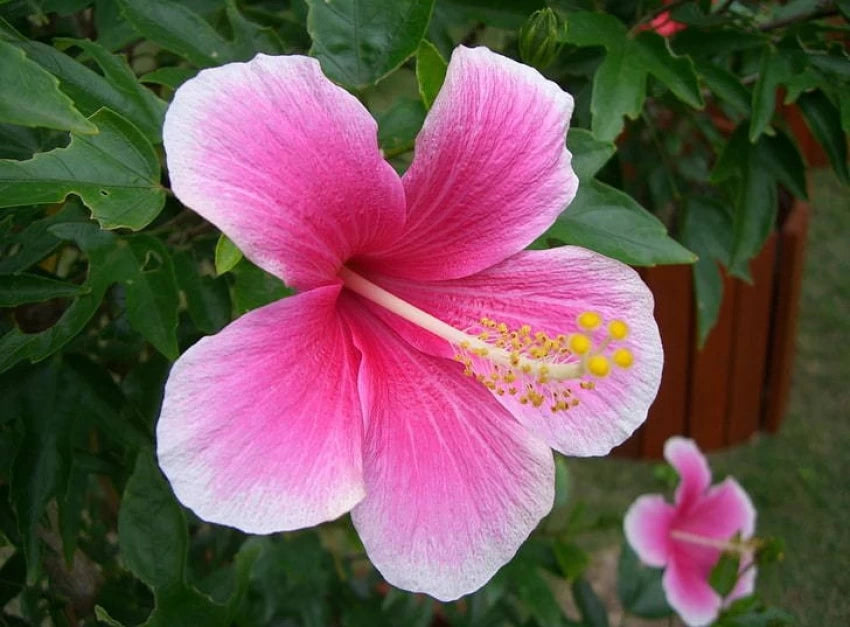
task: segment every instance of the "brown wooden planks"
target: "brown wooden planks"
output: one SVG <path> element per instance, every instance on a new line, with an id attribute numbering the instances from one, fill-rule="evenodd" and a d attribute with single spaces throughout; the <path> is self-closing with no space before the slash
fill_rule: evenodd
<path id="1" fill-rule="evenodd" d="M 805 248 L 809 217 L 809 208 L 807 204 L 797 201 L 780 233 L 778 255 L 778 272 L 779 282 L 775 293 L 773 325 L 771 331 L 768 368 L 765 391 L 766 406 L 762 426 L 771 431 L 776 431 L 786 410 L 791 382 L 796 336 L 796 327 L 802 280 Z"/>
<path id="2" fill-rule="evenodd" d="M 731 444 L 742 442 L 754 434 L 760 428 L 771 316 L 777 239 L 775 232 L 769 238 L 758 256 L 754 258 L 750 265 L 753 284 L 738 280 L 734 280 L 735 298 L 731 353 L 729 391 L 729 404 L 726 416 L 724 443 Z"/>
<path id="3" fill-rule="evenodd" d="M 691 376 L 688 409 L 688 432 L 703 450 L 717 449 L 725 444 L 725 425 L 728 403 L 730 374 L 729 370 L 735 307 L 735 296 L 734 281 L 724 273 L 724 289 L 723 298 L 717 322 L 708 337 L 702 350 L 693 350 L 691 358 Z"/>
<path id="4" fill-rule="evenodd" d="M 665 356 L 665 361 L 660 389 L 641 433 L 641 453 L 643 457 L 657 458 L 662 455 L 664 442 L 671 434 L 685 434 L 686 422 L 685 418 L 688 399 L 688 368 L 692 343 L 691 338 L 693 310 L 692 281 L 690 265 L 648 267 L 643 273 L 644 279 L 655 296 L 655 316 L 660 328 Z"/>

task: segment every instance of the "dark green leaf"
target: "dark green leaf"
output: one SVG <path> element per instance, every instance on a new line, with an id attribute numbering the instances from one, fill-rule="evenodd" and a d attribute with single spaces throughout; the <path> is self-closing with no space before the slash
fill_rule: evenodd
<path id="1" fill-rule="evenodd" d="M 617 18 L 610 14 L 598 12 L 579 11 L 568 14 L 564 40 L 569 43 L 580 47 L 595 46 L 602 46 L 610 50 L 620 48 L 626 39 L 627 32 L 625 26 Z"/>
<path id="2" fill-rule="evenodd" d="M 607 612 L 603 603 L 591 586 L 585 579 L 581 578 L 574 581 L 572 585 L 573 595 L 582 617 L 584 624 L 588 627 L 608 627 L 608 621 Z"/>
<path id="3" fill-rule="evenodd" d="M 416 51 L 427 29 L 435 0 L 335 0 L 331 3 L 324 0 L 306 0 L 310 9 L 307 26 L 313 41 L 311 53 L 319 59 L 326 74 L 333 80 L 345 86 L 359 89 L 373 84 L 398 67 Z"/>
<path id="4" fill-rule="evenodd" d="M 176 333 L 178 318 L 179 294 L 173 266 L 168 249 L 159 239 L 146 235 L 137 235 L 127 239 L 128 246 L 124 249 L 133 259 L 133 272 L 123 278 L 127 294 L 127 315 L 132 326 L 137 330 L 164 355 L 172 360 L 176 359 L 179 353 Z"/>
<path id="5" fill-rule="evenodd" d="M 226 12 L 233 35 L 232 47 L 234 56 L 238 59 L 250 59 L 259 52 L 273 55 L 283 53 L 285 46 L 275 31 L 269 27 L 261 26 L 245 18 L 239 11 L 235 0 L 226 0 Z"/>
<path id="6" fill-rule="evenodd" d="M 742 181 L 736 198 L 733 219 L 734 240 L 732 257 L 729 266 L 730 274 L 749 281 L 749 262 L 761 249 L 765 241 L 775 226 L 778 204 L 777 187 L 772 173 L 762 168 L 757 156 L 757 151 L 753 148 L 745 161 Z"/>
<path id="7" fill-rule="evenodd" d="M 692 263 L 697 259 L 694 254 L 669 237 L 663 224 L 628 195 L 610 186 L 595 180 L 581 185 L 574 201 L 545 234 L 543 238 L 555 238 L 565 243 L 579 245 L 633 265 L 648 265 L 682 263 Z"/>
<path id="8" fill-rule="evenodd" d="M 4 607 L 8 602 L 19 594 L 23 589 L 26 583 L 26 562 L 22 552 L 16 552 L 7 559 L 0 568 L 0 608 Z"/>
<path id="9" fill-rule="evenodd" d="M 645 100 L 647 73 L 640 59 L 631 46 L 622 45 L 608 50 L 604 60 L 597 70 L 593 80 L 593 89 L 591 98 L 592 128 L 593 134 L 599 141 L 613 141 L 620 133 L 624 126 L 623 115 L 635 120 L 640 114 Z"/>
<path id="10" fill-rule="evenodd" d="M 23 160 L 30 159 L 35 153 L 47 151 L 67 145 L 69 138 L 69 133 L 43 128 L 30 128 L 12 124 L 0 123 L 0 159 L 8 159 Z"/>
<path id="11" fill-rule="evenodd" d="M 850 184 L 850 175 L 847 164 L 847 138 L 842 128 L 841 113 L 821 90 L 803 94 L 798 98 L 797 103 L 804 115 L 808 125 L 817 141 L 822 145 L 836 174 L 843 183 Z"/>
<path id="12" fill-rule="evenodd" d="M 416 74 L 421 98 L 426 110 L 430 108 L 439 92 L 444 80 L 447 68 L 447 63 L 433 44 L 423 38 L 416 53 Z"/>
<path id="13" fill-rule="evenodd" d="M 673 94 L 683 102 L 694 108 L 699 109 L 703 108 L 704 104 L 693 62 L 689 57 L 675 55 L 669 45 L 668 39 L 653 31 L 643 31 L 635 38 L 634 43 L 628 50 L 638 56 L 644 68 L 658 80 L 670 89 Z"/>
<path id="14" fill-rule="evenodd" d="M 89 290 L 84 286 L 57 280 L 38 275 L 26 274 L 0 276 L 0 307 L 14 307 L 25 303 L 40 302 L 55 298 L 65 298 L 74 297 L 85 293 Z"/>
<path id="15" fill-rule="evenodd" d="M 110 51 L 114 51 L 124 47 L 132 42 L 137 36 L 133 28 L 121 14 L 120 5 L 114 0 L 95 0 L 94 17 L 98 43 Z"/>
<path id="16" fill-rule="evenodd" d="M 200 331 L 206 334 L 214 334 L 229 323 L 232 309 L 227 282 L 224 278 L 218 277 L 203 276 L 199 273 L 197 263 L 190 253 L 180 253 L 173 258 L 178 283 L 186 298 L 187 307 L 192 320 Z"/>
<path id="17" fill-rule="evenodd" d="M 124 58 L 110 55 L 97 43 L 87 42 L 87 51 L 101 66 L 105 74 L 116 79 L 115 83 L 55 48 L 42 43 L 28 40 L 11 30 L 0 20 L 0 37 L 20 47 L 30 58 L 59 79 L 61 88 L 74 102 L 83 114 L 90 116 L 105 107 L 117 113 L 128 120 L 138 128 L 148 140 L 155 143 L 160 141 L 162 122 L 166 105 L 151 92 L 134 81 Z"/>
<path id="18" fill-rule="evenodd" d="M 700 257 L 693 267 L 693 272 L 697 313 L 697 345 L 702 346 L 718 317 L 723 295 L 723 280 L 718 263 L 728 266 L 731 260 L 733 240 L 734 241 L 731 208 L 705 197 L 688 198 L 681 230 L 682 243 Z"/>
<path id="19" fill-rule="evenodd" d="M 553 510 L 564 506 L 570 501 L 572 491 L 570 473 L 565 460 L 560 456 L 556 456 L 555 463 L 555 497 Z"/>
<path id="20" fill-rule="evenodd" d="M 572 166 L 580 181 L 590 181 L 597 173 L 610 159 L 614 155 L 616 148 L 612 142 L 596 140 L 590 131 L 580 128 L 570 128 L 567 138 L 567 146 L 572 154 Z"/>
<path id="21" fill-rule="evenodd" d="M 109 627 L 125 627 L 122 623 L 118 621 L 111 617 L 107 611 L 102 607 L 100 605 L 96 605 L 94 609 L 95 617 L 98 622 L 106 625 Z"/>
<path id="22" fill-rule="evenodd" d="M 222 233 L 216 243 L 215 252 L 215 258 L 214 262 L 217 276 L 227 273 L 235 267 L 243 257 L 242 253 L 234 243 Z"/>
<path id="23" fill-rule="evenodd" d="M 143 451 L 138 454 L 134 471 L 125 488 L 118 520 L 118 531 L 121 556 L 126 566 L 140 579 L 152 587 L 159 588 L 169 584 L 182 585 L 187 552 L 188 534 L 183 513 L 172 495 L 170 488 L 157 467 L 150 451 Z M 206 624 L 201 621 L 195 625 Z"/>
<path id="24" fill-rule="evenodd" d="M 545 4 L 543 0 L 446 0 L 437 4 L 438 8 L 448 8 L 459 13 L 460 19 L 473 22 L 481 22 L 493 27 L 510 30 L 517 30 L 530 14 L 537 10 L 544 8 Z"/>
<path id="25" fill-rule="evenodd" d="M 92 134 L 97 132 L 97 127 L 83 116 L 74 106 L 72 101 L 59 88 L 59 81 L 36 63 L 28 59 L 22 50 L 11 44 L 0 40 L 0 83 L 3 87 L 0 91 L 0 121 L 27 126 L 42 127 L 73 131 L 83 134 Z"/>
<path id="26" fill-rule="evenodd" d="M 80 464 L 75 460 L 71 460 L 66 479 L 57 496 L 59 527 L 62 544 L 63 555 L 67 564 L 72 564 L 77 546 L 81 520 L 82 511 L 84 507 L 88 482 L 88 469 Z"/>
<path id="27" fill-rule="evenodd" d="M 377 116 L 379 125 L 378 138 L 381 148 L 389 155 L 397 154 L 409 150 L 413 147 L 415 139 L 424 122 L 426 111 L 421 101 L 409 99 L 399 99 L 398 103 L 387 111 Z"/>
<path id="28" fill-rule="evenodd" d="M 581 576 L 587 568 L 590 562 L 590 559 L 587 553 L 574 543 L 556 539 L 554 547 L 555 556 L 562 574 L 567 580 L 574 580 Z"/>
<path id="29" fill-rule="evenodd" d="M 173 67 L 160 67 L 140 77 L 139 81 L 143 83 L 158 84 L 175 90 L 184 82 L 197 75 L 197 70 L 193 68 Z"/>
<path id="30" fill-rule="evenodd" d="M 617 584 L 618 597 L 624 609 L 630 613 L 642 618 L 653 619 L 665 618 L 672 615 L 673 611 L 668 605 L 662 585 L 662 570 L 648 567 L 643 565 L 635 553 L 627 543 L 623 543 L 618 565 Z"/>
<path id="31" fill-rule="evenodd" d="M 773 177 L 797 197 L 803 199 L 807 198 L 806 179 L 806 167 L 797 148 L 790 138 L 781 131 L 777 131 L 773 137 L 763 136 L 755 146 L 755 158 L 758 165 L 769 171 Z"/>
<path id="32" fill-rule="evenodd" d="M 237 60 L 236 55 L 230 43 L 223 37 L 202 17 L 179 2 L 171 0 L 147 0 L 143 3 L 129 0 L 117 0 L 121 7 L 122 13 L 138 33 L 156 43 L 163 48 L 183 57 L 199 67 L 209 67 Z"/>
<path id="33" fill-rule="evenodd" d="M 223 627 L 228 624 L 227 612 L 224 607 L 215 603 L 208 597 L 192 587 L 180 582 L 176 582 L 157 588 L 155 595 L 155 608 L 145 625 L 147 627 Z"/>
<path id="34" fill-rule="evenodd" d="M 709 63 L 705 63 L 698 66 L 698 72 L 710 90 L 726 103 L 737 113 L 746 117 L 750 117 L 752 96 L 749 91 L 734 74 L 719 66 Z"/>
<path id="35" fill-rule="evenodd" d="M 103 109 L 91 117 L 101 131 L 95 136 L 74 135 L 68 147 L 40 154 L 28 161 L 0 160 L 0 207 L 61 202 L 70 193 L 77 194 L 92 211 L 94 217 L 105 228 L 142 228 L 155 218 L 164 205 L 165 193 L 159 183 L 160 165 L 151 145 L 130 123 L 111 111 Z"/>
<path id="36" fill-rule="evenodd" d="M 97 43 L 84 39 L 58 38 L 54 41 L 60 49 L 67 49 L 71 47 L 77 47 L 81 49 L 97 63 L 111 88 L 117 91 L 121 99 L 119 107 L 112 109 L 135 124 L 152 142 L 157 143 L 161 140 L 160 130 L 167 104 L 148 89 L 141 85 L 123 55 L 112 54 Z M 110 106 L 108 102 L 104 102 L 103 106 Z"/>
<path id="37" fill-rule="evenodd" d="M 740 556 L 736 553 L 723 553 L 715 566 L 713 567 L 709 576 L 709 582 L 712 588 L 722 597 L 729 595 L 734 588 L 739 575 Z"/>
<path id="38" fill-rule="evenodd" d="M 754 143 L 768 127 L 775 109 L 776 91 L 780 83 L 786 79 L 788 73 L 785 59 L 773 47 L 766 47 L 762 54 L 758 79 L 753 89 L 752 102 L 752 117 L 750 122 L 749 137 L 750 142 Z"/>
<path id="39" fill-rule="evenodd" d="M 267 273 L 248 261 L 244 259 L 232 270 L 235 280 L 233 287 L 233 301 L 236 317 L 249 311 L 265 305 L 290 295 L 292 291 L 283 284 L 281 280 Z"/>

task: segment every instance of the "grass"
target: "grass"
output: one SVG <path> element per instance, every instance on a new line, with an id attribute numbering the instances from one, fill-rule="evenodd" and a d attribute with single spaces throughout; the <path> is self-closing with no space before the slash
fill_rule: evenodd
<path id="1" fill-rule="evenodd" d="M 797 341 L 797 351 L 790 407 L 779 433 L 709 456 L 716 479 L 733 474 L 750 493 L 758 510 L 758 535 L 783 537 L 786 544 L 785 562 L 768 567 L 759 575 L 758 590 L 767 601 L 795 614 L 801 626 L 850 625 L 850 418 L 850 263 L 850 196 L 829 171 L 816 171 L 811 177 L 812 209 Z M 659 491 L 659 484 L 652 478 L 651 463 L 606 458 L 570 461 L 577 499 L 584 500 L 593 511 L 621 515 L 636 496 L 647 491 Z M 612 533 L 594 540 L 611 543 Z"/>

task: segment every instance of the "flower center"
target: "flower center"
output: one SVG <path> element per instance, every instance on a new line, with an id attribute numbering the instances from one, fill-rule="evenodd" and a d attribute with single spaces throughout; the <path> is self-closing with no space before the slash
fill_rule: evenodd
<path id="1" fill-rule="evenodd" d="M 608 376 L 613 367 L 631 368 L 634 358 L 629 348 L 612 346 L 628 337 L 629 326 L 621 320 L 612 320 L 606 324 L 600 314 L 590 311 L 579 314 L 575 322 L 576 328 L 568 334 L 552 335 L 523 323 L 515 328 L 484 316 L 472 329 L 460 330 L 407 302 L 344 266 L 338 274 L 347 288 L 412 323 L 449 342 L 456 349 L 455 360 L 463 364 L 465 374 L 474 378 L 498 395 L 516 396 L 520 403 L 540 407 L 546 403 L 553 413 L 570 409 L 579 403 L 569 383 L 578 381 L 581 390 L 594 390 L 594 380 Z"/>

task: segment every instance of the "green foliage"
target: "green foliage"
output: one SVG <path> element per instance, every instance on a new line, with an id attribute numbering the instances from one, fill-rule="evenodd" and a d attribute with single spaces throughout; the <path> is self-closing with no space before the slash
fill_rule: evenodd
<path id="1" fill-rule="evenodd" d="M 421 98 L 426 109 L 430 109 L 443 83 L 448 65 L 435 46 L 427 40 L 423 39 L 416 53 L 416 74 Z"/>
<path id="2" fill-rule="evenodd" d="M 662 585 L 662 570 L 648 567 L 642 564 L 630 546 L 624 542 L 621 549 L 618 565 L 617 582 L 617 592 L 620 602 L 625 610 L 629 613 L 642 618 L 651 619 L 665 618 L 672 615 L 673 611 L 668 605 Z"/>

